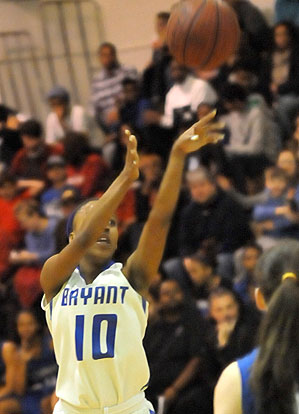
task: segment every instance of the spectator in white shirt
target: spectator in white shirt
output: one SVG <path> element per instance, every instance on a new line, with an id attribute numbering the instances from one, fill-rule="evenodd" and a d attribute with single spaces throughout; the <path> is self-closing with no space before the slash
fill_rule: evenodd
<path id="1" fill-rule="evenodd" d="M 217 100 L 217 94 L 208 82 L 194 77 L 185 66 L 180 65 L 174 59 L 171 63 L 171 76 L 174 84 L 167 94 L 164 109 L 164 114 L 162 115 L 154 111 L 147 111 L 146 118 L 147 123 L 159 124 L 161 126 L 166 128 L 179 127 L 181 123 L 186 124 L 188 120 L 192 122 L 193 117 L 196 116 L 196 112 L 199 104 L 203 102 L 210 104 L 215 104 Z"/>
<path id="2" fill-rule="evenodd" d="M 79 132 L 87 132 L 87 117 L 84 108 L 78 105 L 70 106 L 70 96 L 67 90 L 60 86 L 56 86 L 48 92 L 47 98 L 51 111 L 47 117 L 46 126 L 46 143 L 53 144 L 60 141 L 64 137 L 67 130 L 73 130 Z"/>
<path id="3" fill-rule="evenodd" d="M 60 86 L 56 86 L 48 93 L 47 98 L 51 111 L 48 116 L 46 122 L 46 142 L 49 144 L 53 144 L 62 140 L 68 131 L 73 131 L 87 134 L 92 147 L 100 148 L 103 142 L 101 138 L 94 122 L 81 105 L 71 105 L 70 96 L 67 90 Z"/>

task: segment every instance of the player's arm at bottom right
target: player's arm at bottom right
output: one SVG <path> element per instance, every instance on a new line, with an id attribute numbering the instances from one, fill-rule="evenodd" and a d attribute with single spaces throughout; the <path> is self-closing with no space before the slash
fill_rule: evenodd
<path id="1" fill-rule="evenodd" d="M 233 362 L 223 371 L 219 379 L 215 389 L 214 396 L 214 414 L 242 414 L 241 377 L 237 362 Z"/>

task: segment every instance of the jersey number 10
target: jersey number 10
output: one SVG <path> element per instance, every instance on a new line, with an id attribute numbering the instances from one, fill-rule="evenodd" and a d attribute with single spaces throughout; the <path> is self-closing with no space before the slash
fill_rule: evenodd
<path id="1" fill-rule="evenodd" d="M 95 360 L 114 357 L 115 340 L 117 321 L 117 314 L 97 314 L 93 316 L 92 333 L 92 356 Z M 83 360 L 84 325 L 85 317 L 84 315 L 77 315 L 76 317 L 75 338 L 76 354 L 78 362 Z"/>

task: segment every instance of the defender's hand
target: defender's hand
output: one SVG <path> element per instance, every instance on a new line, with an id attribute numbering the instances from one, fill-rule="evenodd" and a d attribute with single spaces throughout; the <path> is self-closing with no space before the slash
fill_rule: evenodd
<path id="1" fill-rule="evenodd" d="M 128 138 L 127 145 L 127 150 L 125 164 L 123 171 L 133 183 L 139 176 L 139 157 L 137 151 L 137 141 L 135 136 L 131 134 L 129 130 L 125 130 L 127 131 L 125 133 Z"/>
<path id="2" fill-rule="evenodd" d="M 212 143 L 216 143 L 224 138 L 224 134 L 220 131 L 225 127 L 224 123 L 216 122 L 212 122 L 216 114 L 216 110 L 214 110 L 193 125 L 178 138 L 174 144 L 174 148 L 180 150 L 186 154 L 196 151 L 205 145 Z"/>

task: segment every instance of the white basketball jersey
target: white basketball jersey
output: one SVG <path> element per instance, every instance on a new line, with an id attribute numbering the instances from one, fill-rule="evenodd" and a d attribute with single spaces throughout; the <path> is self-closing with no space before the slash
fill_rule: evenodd
<path id="1" fill-rule="evenodd" d="M 131 286 L 121 271 L 122 267 L 121 263 L 115 263 L 111 267 L 99 274 L 93 282 L 87 285 L 77 268 L 57 295 L 47 305 L 43 297 L 42 307 L 46 312 L 47 323 L 53 338 L 55 354 L 59 368 L 56 390 L 57 397 L 78 408 L 101 408 L 119 404 L 131 398 L 145 388 L 149 379 L 149 369 L 142 343 L 147 323 L 147 303 Z"/>

